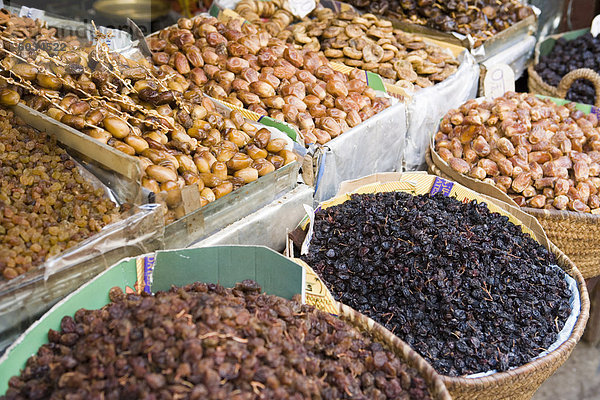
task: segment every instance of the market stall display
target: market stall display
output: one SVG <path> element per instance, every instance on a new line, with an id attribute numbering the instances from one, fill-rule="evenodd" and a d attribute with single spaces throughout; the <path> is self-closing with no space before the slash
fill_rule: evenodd
<path id="1" fill-rule="evenodd" d="M 540 94 L 561 98 L 580 103 L 595 105 L 600 105 L 600 97 L 596 95 L 600 90 L 600 43 L 600 39 L 593 36 L 588 29 L 550 36 L 536 45 L 534 62 L 528 67 L 529 78 L 528 82 L 530 91 Z"/>
<path id="2" fill-rule="evenodd" d="M 221 396 L 236 398 L 301 398 L 313 395 L 336 398 L 366 398 L 449 399 L 447 391 L 433 370 L 400 342 L 382 338 L 377 325 L 366 326 L 363 319 L 349 308 L 341 319 L 297 302 L 301 293 L 303 268 L 266 248 L 233 246 L 160 252 L 119 263 L 76 292 L 48 313 L 13 346 L 0 361 L 3 371 L 19 375 L 12 378 L 3 375 L 0 384 L 6 399 L 28 397 L 33 391 L 49 395 L 74 394 L 87 389 L 90 394 L 140 397 L 150 392 L 194 398 Z M 120 379 L 102 379 L 107 384 L 100 386 L 92 376 L 120 377 L 130 372 L 126 382 Z M 136 271 L 136 263 L 146 264 L 151 258 L 155 263 L 151 270 Z M 81 300 L 93 292 L 97 295 L 85 302 L 88 309 L 81 309 Z M 252 278 L 265 283 L 267 295 Z M 58 362 L 59 370 L 44 367 Z M 23 347 L 37 342 L 40 349 Z M 179 287 L 177 282 L 196 282 Z M 232 289 L 217 285 L 219 280 Z"/>
<path id="3" fill-rule="evenodd" d="M 525 208 L 538 218 L 553 241 L 575 261 L 585 277 L 597 276 L 597 249 L 588 242 L 595 239 L 596 211 L 600 205 L 598 194 L 600 183 L 597 170 L 598 162 L 597 140 L 600 136 L 596 114 L 581 111 L 575 102 L 560 105 L 549 99 L 542 99 L 530 94 L 508 93 L 494 100 L 469 101 L 458 109 L 449 111 L 442 121 L 432 144 L 432 158 L 434 163 L 444 173 L 462 181 L 471 187 L 478 181 L 484 181 L 476 188 L 482 192 L 492 185 L 495 189 L 489 194 Z M 569 224 L 571 229 L 565 229 L 565 224 Z"/>
<path id="4" fill-rule="evenodd" d="M 9 6 L 0 10 L 0 353 L 0 399 L 39 398 L 306 398 L 527 400 L 568 359 L 590 318 L 588 290 L 600 274 L 600 110 L 600 69 L 596 27 L 560 34 L 535 44 L 538 18 L 549 26 L 557 22 L 554 6 L 515 0 L 321 0 L 306 2 L 282 0 L 215 0 L 208 14 L 177 16 L 172 11 L 166 28 L 147 33 L 128 20 L 128 32 L 103 27 L 103 22 L 60 18 L 34 8 Z M 529 93 L 514 93 L 526 83 L 520 77 L 536 48 L 529 70 Z"/>
<path id="5" fill-rule="evenodd" d="M 189 79 L 210 96 L 242 108 L 289 123 L 298 128 L 306 144 L 317 143 L 324 144 L 391 105 L 388 98 L 378 96 L 376 92 L 368 86 L 364 74 L 357 70 L 347 75 L 336 71 L 327 65 L 327 59 L 315 52 L 302 53 L 293 47 L 250 24 L 242 24 L 242 20 L 232 18 L 224 24 L 215 18 L 198 17 L 191 20 L 180 20 L 178 26 L 161 31 L 149 39 L 154 63 L 168 70 L 171 61 L 179 73 Z"/>
<path id="6" fill-rule="evenodd" d="M 396 335 L 410 344 L 440 372 L 453 398 L 513 399 L 531 397 L 541 383 L 563 362 L 581 336 L 588 316 L 589 302 L 582 275 L 565 256 L 545 239 L 543 231 L 534 218 L 504 203 L 479 196 L 459 185 L 430 175 L 389 173 L 377 175 L 342 185 L 339 196 L 320 205 L 314 216 L 309 216 L 310 225 L 302 244 L 302 258 L 319 277 L 310 280 L 314 286 L 328 287 L 310 300 L 327 310 L 333 299 L 356 308 L 385 326 Z M 521 347 L 521 338 L 527 342 L 531 353 Z M 548 341 L 534 344 L 530 340 Z M 524 334 L 529 330 L 536 334 Z"/>
<path id="7" fill-rule="evenodd" d="M 509 28 L 518 22 L 534 15 L 533 9 L 516 0 L 502 0 L 498 1 L 482 0 L 436 1 L 421 1 L 377 0 L 373 1 L 357 0 L 350 0 L 349 3 L 362 10 L 381 15 L 407 23 L 420 25 L 429 27 L 439 31 L 450 33 L 458 33 L 465 36 L 471 36 L 474 40 L 474 47 L 477 47 L 497 34 Z"/>

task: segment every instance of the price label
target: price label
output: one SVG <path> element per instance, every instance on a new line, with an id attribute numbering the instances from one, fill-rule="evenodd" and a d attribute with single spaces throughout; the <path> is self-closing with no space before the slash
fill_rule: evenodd
<path id="1" fill-rule="evenodd" d="M 316 4 L 315 0 L 287 0 L 284 8 L 290 11 L 294 15 L 300 18 L 303 18 L 316 8 Z"/>
<path id="2" fill-rule="evenodd" d="M 505 94 L 506 92 L 515 90 L 515 79 L 513 70 L 507 64 L 496 64 L 489 67 L 486 66 L 487 70 L 484 80 L 484 96 L 491 99 L 499 97 Z"/>
<path id="3" fill-rule="evenodd" d="M 45 11 L 39 9 L 22 6 L 19 13 L 19 17 L 25 17 L 34 19 L 42 19 L 45 14 Z"/>
<path id="4" fill-rule="evenodd" d="M 600 33 L 600 15 L 597 15 L 593 20 L 590 29 L 591 34 L 595 37 Z"/>

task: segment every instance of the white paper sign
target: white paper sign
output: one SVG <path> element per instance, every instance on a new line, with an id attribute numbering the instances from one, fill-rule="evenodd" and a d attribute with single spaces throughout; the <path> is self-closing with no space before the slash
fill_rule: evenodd
<path id="1" fill-rule="evenodd" d="M 590 30 L 591 34 L 595 37 L 600 33 L 600 15 L 598 15 L 593 19 Z"/>
<path id="2" fill-rule="evenodd" d="M 284 8 L 290 11 L 294 15 L 300 18 L 303 18 L 311 12 L 311 11 L 315 9 L 316 5 L 315 0 L 289 0 L 284 3 Z"/>
<path id="3" fill-rule="evenodd" d="M 515 78 L 514 71 L 506 64 L 499 63 L 487 68 L 486 74 L 484 80 L 484 97 L 491 99 L 499 97 L 503 95 L 508 91 L 515 91 Z"/>
<path id="4" fill-rule="evenodd" d="M 45 11 L 34 8 L 30 8 L 25 6 L 22 6 L 20 11 L 19 13 L 19 17 L 25 17 L 34 19 L 42 19 L 45 14 Z"/>

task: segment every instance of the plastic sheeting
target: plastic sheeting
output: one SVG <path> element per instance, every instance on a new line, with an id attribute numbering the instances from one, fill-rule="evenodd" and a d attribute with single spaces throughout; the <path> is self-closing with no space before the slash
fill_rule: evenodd
<path id="1" fill-rule="evenodd" d="M 299 185 L 295 189 L 256 212 L 230 225 L 211 236 L 190 246 L 191 248 L 221 245 L 255 245 L 266 246 L 280 252 L 285 249 L 287 234 L 295 229 L 299 220 L 303 218 L 305 214 L 302 204 L 313 204 L 313 188 L 306 185 Z"/>
<path id="2" fill-rule="evenodd" d="M 407 129 L 406 108 L 406 103 L 398 103 L 372 117 L 317 149 L 314 156 L 317 162 L 317 170 L 315 182 L 315 201 L 319 202 L 329 199 L 335 195 L 342 181 L 353 179 L 379 172 L 396 171 L 401 167 Z"/>
<path id="3" fill-rule="evenodd" d="M 440 120 L 448 110 L 458 107 L 469 99 L 475 98 L 477 94 L 480 69 L 472 55 L 465 50 L 459 57 L 461 63 L 457 71 L 444 81 L 431 87 L 422 89 L 415 93 L 407 108 L 408 117 L 408 131 L 406 137 L 406 146 L 404 150 L 404 169 L 410 171 L 417 170 L 424 170 L 425 162 L 425 156 L 429 143 L 430 137 L 438 126 Z"/>

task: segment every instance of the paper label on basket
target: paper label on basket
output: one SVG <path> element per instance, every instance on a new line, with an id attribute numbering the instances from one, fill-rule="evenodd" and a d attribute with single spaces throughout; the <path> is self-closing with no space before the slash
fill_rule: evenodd
<path id="1" fill-rule="evenodd" d="M 445 179 L 438 177 L 436 177 L 431 189 L 430 194 L 433 195 L 438 194 L 436 193 L 440 193 L 447 198 L 450 194 L 454 185 L 454 183 Z"/>
<path id="2" fill-rule="evenodd" d="M 138 291 L 142 290 L 149 294 L 153 293 L 151 291 L 154 267 L 156 262 L 156 258 L 154 254 L 136 258 L 136 263 L 137 281 Z"/>
<path id="3" fill-rule="evenodd" d="M 492 66 L 486 66 L 487 69 L 484 81 L 484 93 L 485 97 L 491 99 L 499 97 L 503 95 L 508 91 L 515 91 L 515 80 L 514 71 L 506 64 L 500 63 Z"/>
<path id="4" fill-rule="evenodd" d="M 36 8 L 32 8 L 24 6 L 22 6 L 20 11 L 19 13 L 19 17 L 25 17 L 34 19 L 42 19 L 45 14 L 45 11 Z"/>
<path id="5" fill-rule="evenodd" d="M 595 38 L 600 32 L 600 14 L 593 19 L 593 20 L 591 24 L 590 31 L 590 32 Z"/>
<path id="6" fill-rule="evenodd" d="M 316 8 L 316 4 L 315 0 L 289 0 L 284 3 L 284 8 L 290 11 L 294 15 L 300 18 L 303 18 Z"/>

